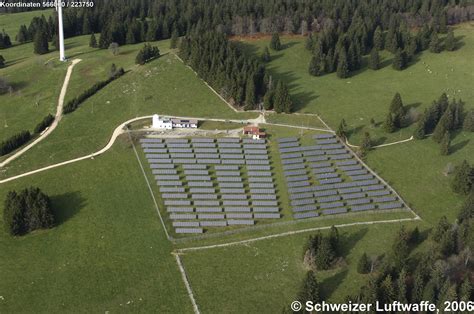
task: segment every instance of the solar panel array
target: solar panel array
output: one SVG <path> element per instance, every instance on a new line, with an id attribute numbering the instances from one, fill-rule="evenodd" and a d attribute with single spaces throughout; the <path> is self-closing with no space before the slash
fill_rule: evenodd
<path id="1" fill-rule="evenodd" d="M 345 213 L 379 209 L 389 209 L 402 208 L 403 204 L 392 192 L 390 188 L 382 185 L 369 170 L 365 168 L 333 134 L 319 134 L 314 136 L 315 145 L 301 146 L 298 138 L 283 138 L 278 140 L 279 151 L 289 194 L 294 219 L 300 219 Z"/>
<path id="2" fill-rule="evenodd" d="M 165 207 L 176 233 L 203 233 L 208 228 L 238 225 L 253 225 L 259 219 L 276 219 L 281 217 L 274 181 L 271 163 L 268 153 L 266 140 L 258 140 L 234 138 L 194 138 L 190 139 L 182 138 L 168 138 L 164 140 L 159 138 L 141 138 L 140 142 L 150 167 L 156 180 Z"/>

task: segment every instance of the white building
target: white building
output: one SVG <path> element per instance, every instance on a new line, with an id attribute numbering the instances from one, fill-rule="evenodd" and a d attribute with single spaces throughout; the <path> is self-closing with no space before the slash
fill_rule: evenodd
<path id="1" fill-rule="evenodd" d="M 171 119 L 165 118 L 160 118 L 159 115 L 154 114 L 152 120 L 152 128 L 155 129 L 167 129 L 169 130 L 173 128 L 173 123 L 172 125 Z"/>

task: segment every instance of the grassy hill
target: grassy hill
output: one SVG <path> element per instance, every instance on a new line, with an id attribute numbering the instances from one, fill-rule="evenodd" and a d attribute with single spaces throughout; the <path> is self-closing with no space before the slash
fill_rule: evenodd
<path id="1" fill-rule="evenodd" d="M 53 134 L 40 144 L 10 165 L 0 176 L 4 177 L 94 152 L 105 146 L 114 129 L 121 123 L 131 118 L 157 113 L 164 114 L 233 119 L 242 119 L 258 116 L 254 113 L 235 113 L 215 95 L 205 85 L 195 74 L 172 54 L 168 54 L 169 40 L 152 43 L 159 47 L 164 56 L 144 66 L 135 66 L 135 55 L 144 44 L 130 45 L 120 47 L 120 54 L 114 56 L 107 50 L 92 49 L 88 47 L 89 36 L 79 36 L 67 40 L 67 54 L 71 59 L 78 58 L 83 59 L 74 69 L 66 97 L 66 101 L 74 97 L 97 82 L 107 78 L 112 63 L 125 68 L 128 74 L 111 84 L 82 104 L 78 110 L 71 114 L 65 116 Z M 42 112 L 33 117 L 31 113 L 35 106 L 26 107 L 23 115 L 16 114 L 15 107 L 22 101 L 9 95 L 0 96 L 11 104 L 0 111 L 3 116 L 15 117 L 15 128 L 8 127 L 9 134 L 13 134 L 19 130 L 26 128 L 32 129 L 48 111 Z M 54 84 L 38 79 L 37 90 L 48 90 L 49 86 L 60 89 L 66 65 L 59 64 L 62 73 L 58 73 L 58 82 Z M 25 76 L 35 59 L 26 57 L 25 61 L 3 70 L 13 73 L 22 68 Z M 23 54 L 30 57 L 28 44 L 8 49 L 11 54 Z M 38 72 L 47 66 L 41 64 L 42 61 L 57 57 L 57 51 L 40 57 Z M 48 109 L 56 106 L 56 95 L 52 95 Z M 31 101 L 34 95 L 29 93 L 25 97 Z"/>
<path id="2" fill-rule="evenodd" d="M 14 189 L 22 189 L 31 185 L 38 186 L 52 197 L 53 206 L 59 217 L 59 225 L 52 230 L 40 231 L 18 238 L 12 238 L 0 228 L 0 266 L 2 277 L 0 284 L 1 295 L 0 312 L 6 313 L 21 312 L 120 312 L 124 311 L 174 313 L 192 312 L 191 306 L 174 259 L 171 254 L 172 246 L 167 240 L 160 224 L 152 201 L 130 145 L 127 141 L 120 141 L 108 154 L 102 157 L 50 171 L 0 186 L 0 205 L 4 201 L 7 191 Z M 4 221 L 0 213 L 0 225 Z"/>
<path id="3" fill-rule="evenodd" d="M 393 134 L 386 134 L 381 127 L 374 128 L 369 124 L 372 118 L 378 123 L 382 123 L 386 117 L 391 100 L 396 92 L 400 93 L 405 104 L 420 113 L 445 91 L 450 97 L 464 100 L 468 108 L 474 108 L 474 91 L 471 83 L 474 79 L 474 66 L 470 56 L 474 55 L 474 25 L 466 24 L 455 27 L 454 33 L 458 40 L 458 49 L 453 52 L 445 52 L 434 54 L 426 51 L 419 55 L 416 62 L 403 71 L 396 71 L 391 66 L 392 55 L 384 52 L 382 62 L 383 68 L 375 72 L 365 67 L 347 79 L 338 79 L 335 73 L 317 77 L 310 76 L 308 70 L 311 54 L 304 47 L 306 38 L 282 36 L 283 51 L 271 51 L 272 60 L 266 65 L 274 77 L 288 82 L 297 112 L 306 113 L 318 113 L 335 130 L 343 117 L 352 131 L 349 139 L 355 144 L 359 143 L 365 131 L 369 132 L 382 143 L 410 137 L 414 128 L 407 128 Z M 250 52 L 260 55 L 264 47 L 269 45 L 270 38 L 265 37 L 260 39 L 243 39 L 243 46 Z M 367 62 L 366 56 L 363 62 Z"/>

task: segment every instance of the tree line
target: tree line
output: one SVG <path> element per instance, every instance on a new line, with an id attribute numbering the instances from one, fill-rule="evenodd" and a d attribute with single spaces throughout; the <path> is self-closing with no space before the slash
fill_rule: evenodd
<path id="1" fill-rule="evenodd" d="M 21 131 L 0 143 L 0 156 L 3 156 L 8 154 L 12 152 L 20 147 L 26 143 L 31 139 L 31 133 L 28 131 Z"/>
<path id="2" fill-rule="evenodd" d="M 221 0 L 210 3 L 206 0 L 197 1 L 193 0 L 176 1 L 172 0 L 118 0 L 114 1 L 97 1 L 93 8 L 64 9 L 64 32 L 66 37 L 96 33 L 100 33 L 99 46 L 105 49 L 113 42 L 123 45 L 171 38 L 175 34 L 182 36 L 190 33 L 193 28 L 197 26 L 207 29 L 214 29 L 229 35 L 241 35 L 261 33 L 297 33 L 305 35 L 309 32 L 318 32 L 330 25 L 340 25 L 346 33 L 353 24 L 354 31 L 372 34 L 378 24 L 383 31 L 389 29 L 392 18 L 403 20 L 409 27 L 420 26 L 430 23 L 437 25 L 453 24 L 469 20 L 473 7 L 464 0 L 427 0 L 423 1 L 411 0 L 384 0 L 375 2 L 368 0 L 349 2 L 340 1 L 332 2 L 321 0 L 310 1 L 302 0 L 295 1 L 291 0 L 245 0 L 236 2 L 232 0 Z M 30 41 L 34 39 L 37 20 L 34 19 L 28 28 L 24 24 L 20 29 L 16 39 L 20 42 Z M 43 25 L 48 27 L 44 31 L 52 41 L 57 31 L 57 17 L 50 17 Z M 362 18 L 366 22 L 363 27 L 359 22 Z"/>
<path id="3" fill-rule="evenodd" d="M 280 81 L 274 82 L 267 72 L 263 63 L 259 58 L 245 53 L 237 43 L 229 41 L 224 33 L 213 31 L 207 31 L 197 28 L 190 35 L 183 38 L 180 45 L 179 55 L 184 62 L 190 66 L 210 85 L 224 98 L 236 106 L 242 106 L 245 110 L 259 109 L 262 102 L 267 110 L 273 109 L 277 112 L 292 112 L 292 104 L 287 85 Z"/>
<path id="4" fill-rule="evenodd" d="M 4 226 L 6 232 L 13 236 L 23 235 L 32 231 L 39 229 L 45 229 L 52 228 L 55 224 L 56 218 L 52 206 L 50 198 L 38 188 L 30 187 L 19 192 L 15 191 L 10 191 L 7 195 L 4 203 L 3 218 Z"/>

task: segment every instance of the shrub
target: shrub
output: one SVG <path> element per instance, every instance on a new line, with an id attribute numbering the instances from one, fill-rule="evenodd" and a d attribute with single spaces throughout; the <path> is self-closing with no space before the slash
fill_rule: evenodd
<path id="1" fill-rule="evenodd" d="M 52 124 L 54 120 L 54 117 L 50 114 L 49 114 L 35 127 L 34 132 L 34 133 L 39 134 L 42 132 Z"/>

